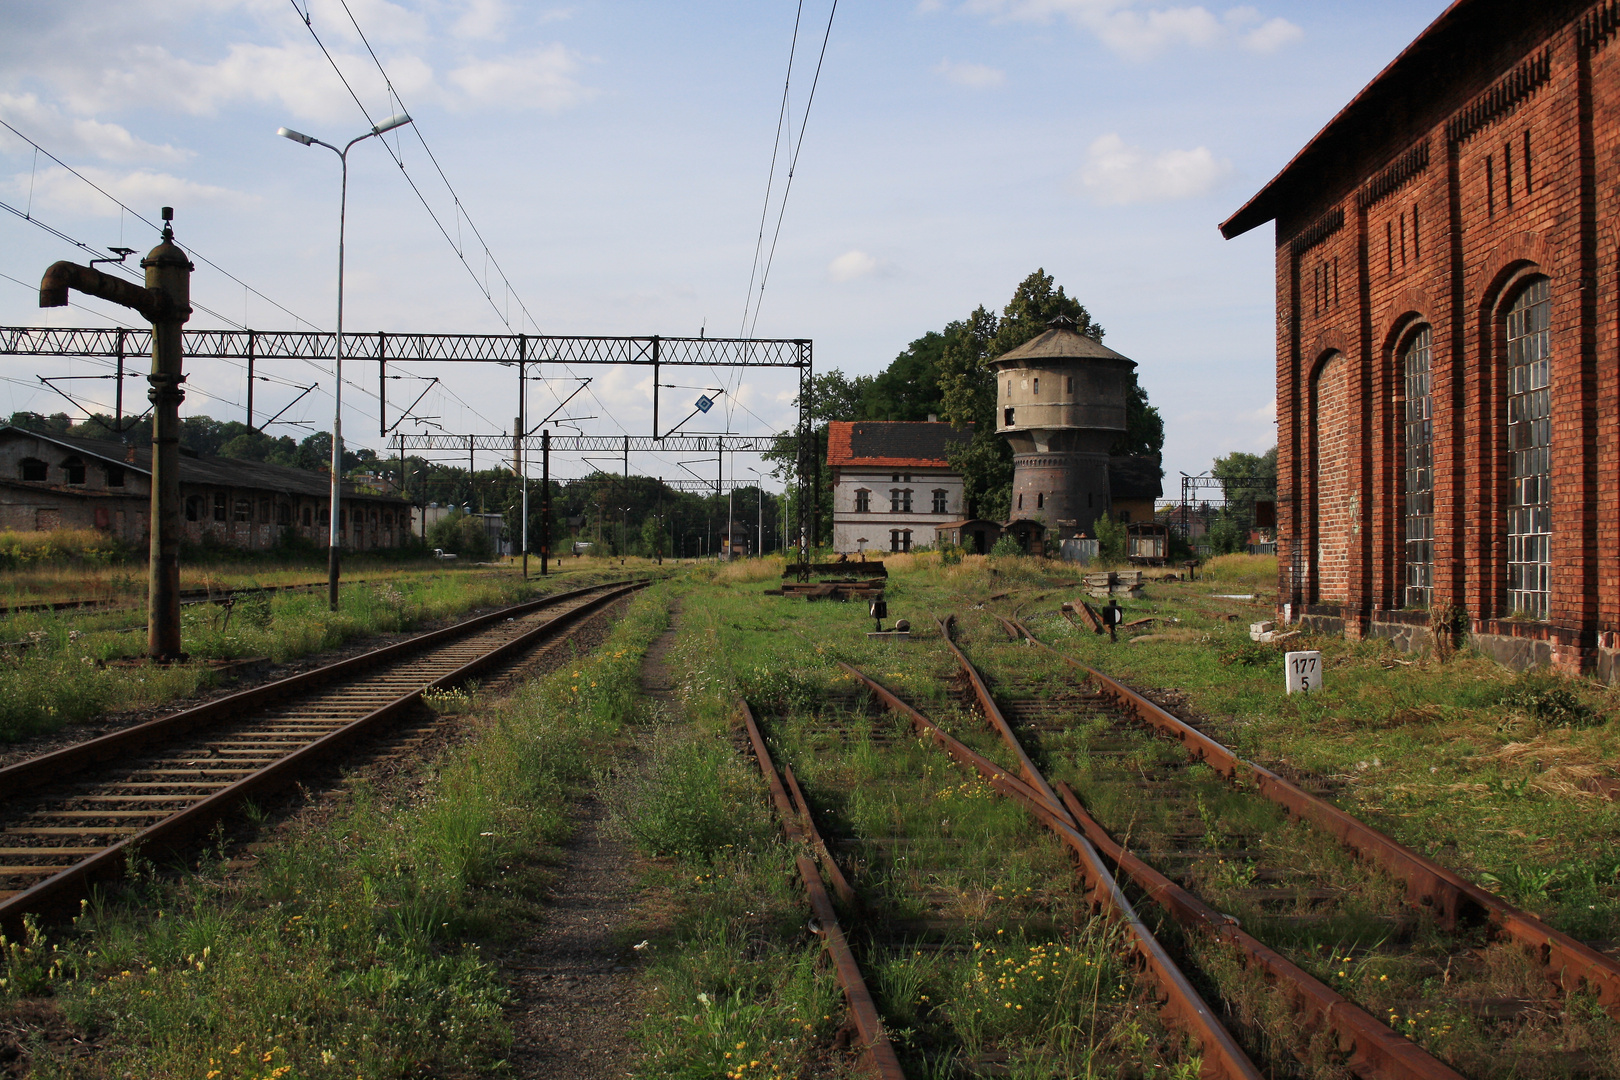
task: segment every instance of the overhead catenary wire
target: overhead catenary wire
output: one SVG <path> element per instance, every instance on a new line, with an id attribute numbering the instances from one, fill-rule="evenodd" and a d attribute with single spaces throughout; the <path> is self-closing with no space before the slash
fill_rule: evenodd
<path id="1" fill-rule="evenodd" d="M 162 228 L 128 206 L 103 188 L 3 119 L 0 119 L 0 125 L 35 149 L 36 156 L 41 153 L 120 208 L 121 212 L 131 215 L 160 235 Z M 249 285 L 241 279 L 198 252 L 188 244 L 186 250 L 189 256 L 203 263 L 303 325 L 315 328 L 319 325 L 306 319 Z M 14 207 L 4 207 L 26 220 L 31 220 L 31 196 L 28 212 L 18 212 Z M 74 240 L 68 241 L 91 252 L 95 250 Z M 210 314 L 223 318 L 216 313 L 202 307 Z M 58 234 L 63 239 L 69 239 Z"/>
<path id="2" fill-rule="evenodd" d="M 419 121 L 409 125 L 451 195 L 458 238 L 452 239 L 449 230 L 409 172 L 400 151 L 385 139 L 379 139 L 406 181 L 497 317 L 509 331 L 520 332 L 524 320 L 537 334 L 541 332 L 539 325 L 489 247 L 423 135 Z M 290 0 L 297 14 L 332 69 L 367 121 L 375 127 L 376 121 L 320 37 L 307 13 L 299 8 L 295 0 Z M 383 79 L 389 95 L 402 111 L 409 111 L 346 1 L 338 0 Z M 521 314 L 518 328 L 513 327 L 508 311 L 503 311 L 488 283 L 488 269 L 494 267 L 509 298 L 516 300 Z M 484 278 L 467 258 L 464 243 L 459 237 L 463 219 L 476 239 L 485 259 Z M 611 413 L 604 410 L 606 418 L 624 432 L 623 427 Z M 576 377 L 570 365 L 562 364 L 571 377 Z"/>
<path id="3" fill-rule="evenodd" d="M 805 109 L 800 122 L 799 137 L 789 162 L 788 171 L 771 246 L 760 281 L 760 294 L 754 305 L 754 318 L 750 328 L 749 337 L 756 331 L 765 289 L 773 262 L 797 165 L 807 130 L 809 118 L 824 61 L 837 6 L 837 0 L 833 0 L 823 40 Z"/>

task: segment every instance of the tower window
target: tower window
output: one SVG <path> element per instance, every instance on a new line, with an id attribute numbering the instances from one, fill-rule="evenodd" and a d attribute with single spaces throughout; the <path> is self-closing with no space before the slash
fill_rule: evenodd
<path id="1" fill-rule="evenodd" d="M 1068 376 L 1066 379 L 1066 393 L 1072 395 L 1074 391 L 1074 380 L 1072 376 Z"/>
<path id="2" fill-rule="evenodd" d="M 1037 495 L 1036 509 L 1044 509 L 1044 492 L 1039 492 Z"/>
<path id="3" fill-rule="evenodd" d="M 1037 377 L 1033 379 L 1033 386 L 1032 391 L 1035 396 L 1038 396 L 1040 391 L 1040 379 Z"/>
<path id="4" fill-rule="evenodd" d="M 1010 407 L 1004 409 L 1004 426 L 1012 426 L 1014 423 L 1014 409 Z"/>

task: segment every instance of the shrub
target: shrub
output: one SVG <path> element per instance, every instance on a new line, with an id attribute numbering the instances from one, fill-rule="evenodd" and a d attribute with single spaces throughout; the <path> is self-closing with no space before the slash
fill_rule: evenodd
<path id="1" fill-rule="evenodd" d="M 1110 515 L 1102 515 L 1097 518 L 1094 526 L 1099 545 L 1099 558 L 1104 559 L 1123 560 L 1126 556 L 1126 538 L 1127 534 L 1125 526 Z"/>
<path id="2" fill-rule="evenodd" d="M 1535 720 L 1547 725 L 1575 727 L 1587 726 L 1601 720 L 1588 705 L 1583 702 L 1567 680 L 1553 672 L 1542 670 L 1524 672 L 1514 679 L 1505 690 L 1501 700 L 1504 705 L 1522 710 Z"/>
<path id="3" fill-rule="evenodd" d="M 53 563 L 108 565 L 124 562 L 131 554 L 130 549 L 111 535 L 92 529 L 60 529 L 51 531 L 0 531 L 0 568 L 13 569 L 32 564 Z"/>
<path id="4" fill-rule="evenodd" d="M 1010 534 L 1003 534 L 996 542 L 992 548 L 990 554 L 999 557 L 1021 555 L 1025 553 L 1015 538 Z"/>

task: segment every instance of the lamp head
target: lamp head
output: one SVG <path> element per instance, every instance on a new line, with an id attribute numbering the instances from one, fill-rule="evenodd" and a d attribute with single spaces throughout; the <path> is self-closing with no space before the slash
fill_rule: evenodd
<path id="1" fill-rule="evenodd" d="M 412 118 L 406 113 L 399 113 L 388 118 L 375 125 L 372 130 L 372 134 L 378 135 L 413 122 Z"/>
<path id="2" fill-rule="evenodd" d="M 276 133 L 280 136 L 299 143 L 305 146 L 309 146 L 315 141 L 313 137 L 301 133 L 292 129 L 285 127 L 280 127 Z"/>

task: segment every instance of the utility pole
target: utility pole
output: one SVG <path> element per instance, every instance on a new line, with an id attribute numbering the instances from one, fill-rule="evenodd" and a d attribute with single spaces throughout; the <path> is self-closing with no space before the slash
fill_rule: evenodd
<path id="1" fill-rule="evenodd" d="M 153 353 L 148 396 L 153 405 L 149 571 L 148 656 L 155 661 L 183 660 L 179 596 L 180 495 L 179 490 L 179 407 L 184 398 L 182 327 L 192 313 L 189 301 L 189 275 L 194 268 L 184 252 L 173 243 L 172 208 L 164 206 L 162 240 L 141 262 L 147 285 L 143 288 L 88 267 L 65 261 L 54 263 L 46 272 L 40 285 L 40 308 L 67 306 L 69 288 L 132 308 L 153 324 Z"/>
<path id="2" fill-rule="evenodd" d="M 550 432 L 548 427 L 542 430 L 542 521 L 540 542 L 541 562 L 541 577 L 546 576 L 551 544 L 551 491 L 549 477 Z"/>

